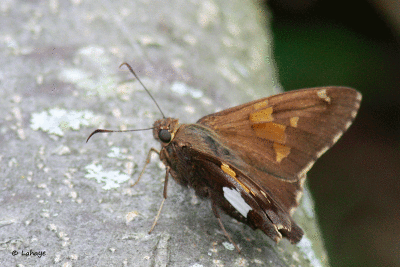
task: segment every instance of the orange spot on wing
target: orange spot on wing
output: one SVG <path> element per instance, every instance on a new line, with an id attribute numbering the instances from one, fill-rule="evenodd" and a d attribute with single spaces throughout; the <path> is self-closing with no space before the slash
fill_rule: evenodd
<path id="1" fill-rule="evenodd" d="M 252 125 L 252 127 L 258 137 L 268 140 L 281 143 L 285 143 L 286 139 L 286 135 L 285 132 L 286 126 L 277 123 L 269 122 L 267 123 L 263 123 Z"/>
<path id="2" fill-rule="evenodd" d="M 228 164 L 222 163 L 221 168 L 224 172 L 232 177 L 236 177 L 236 173 L 227 165 Z"/>
<path id="3" fill-rule="evenodd" d="M 299 117 L 291 117 L 290 120 L 290 126 L 296 128 L 299 120 Z"/>
<path id="4" fill-rule="evenodd" d="M 253 105 L 254 109 L 259 110 L 257 109 L 266 108 L 264 107 L 268 106 L 268 100 L 267 100 L 260 102 L 256 103 Z"/>
<path id="5" fill-rule="evenodd" d="M 291 148 L 287 146 L 279 144 L 280 143 L 275 143 L 274 142 L 273 147 L 276 153 L 276 161 L 279 162 L 280 162 L 290 154 L 290 152 Z"/>
<path id="6" fill-rule="evenodd" d="M 248 194 L 250 191 L 245 185 L 236 178 L 236 174 L 235 171 L 230 168 L 227 164 L 223 163 L 221 165 L 221 169 L 227 174 L 233 178 Z M 255 194 L 252 191 L 253 195 Z"/>
<path id="7" fill-rule="evenodd" d="M 324 89 L 317 91 L 318 98 L 319 97 L 324 100 L 328 103 L 332 102 L 331 101 L 331 98 L 327 96 L 327 92 L 326 89 Z"/>
<path id="8" fill-rule="evenodd" d="M 268 108 L 252 113 L 249 117 L 250 121 L 255 122 L 253 123 L 266 122 L 270 122 L 274 120 L 272 116 L 273 109 L 272 107 L 268 107 Z"/>

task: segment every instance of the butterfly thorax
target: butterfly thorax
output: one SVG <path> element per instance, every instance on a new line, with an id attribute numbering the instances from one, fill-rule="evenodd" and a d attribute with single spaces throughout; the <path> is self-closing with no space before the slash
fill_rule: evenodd
<path id="1" fill-rule="evenodd" d="M 162 148 L 160 152 L 160 160 L 169 168 L 169 172 L 176 182 L 184 186 L 188 186 L 194 189 L 197 195 L 201 197 L 209 197 L 208 192 L 213 189 L 213 184 L 209 173 L 204 166 L 210 161 L 217 157 L 223 157 L 227 160 L 233 157 L 240 161 L 235 152 L 226 147 L 223 143 L 213 131 L 204 125 L 196 124 L 178 124 L 178 120 L 171 118 L 167 118 L 156 121 L 154 125 L 154 137 L 162 144 Z"/>
<path id="2" fill-rule="evenodd" d="M 155 139 L 161 143 L 162 147 L 160 151 L 160 159 L 168 169 L 168 171 L 174 179 L 175 181 L 184 186 L 192 186 L 189 181 L 191 176 L 192 176 L 190 167 L 192 166 L 190 157 L 184 155 L 185 151 L 184 150 L 185 145 L 175 140 L 180 138 L 175 138 L 178 132 L 181 128 L 185 128 L 186 124 L 179 124 L 178 119 L 172 118 L 162 118 L 164 119 L 157 120 L 154 124 L 153 135 Z"/>

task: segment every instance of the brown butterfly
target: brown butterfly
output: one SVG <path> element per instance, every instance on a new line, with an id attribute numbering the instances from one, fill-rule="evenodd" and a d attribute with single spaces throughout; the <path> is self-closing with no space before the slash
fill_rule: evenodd
<path id="1" fill-rule="evenodd" d="M 218 210 L 222 210 L 230 216 L 254 229 L 260 229 L 277 243 L 283 236 L 293 243 L 299 242 L 304 234 L 302 230 L 294 221 L 291 216 L 299 202 L 306 175 L 317 159 L 333 145 L 351 125 L 357 114 L 362 97 L 360 93 L 353 89 L 344 87 L 322 87 L 288 92 L 264 98 L 208 115 L 200 119 L 194 124 L 179 124 L 178 119 L 165 117 L 155 122 L 152 128 L 154 138 L 161 143 L 161 151 L 151 148 L 145 166 L 136 184 L 142 175 L 152 152 L 158 153 L 166 168 L 164 191 L 164 198 L 150 232 L 154 228 L 167 195 L 167 183 L 170 174 L 181 185 L 193 188 L 198 196 L 210 199 L 215 216 L 228 239 L 240 250 L 232 240 L 222 224 Z M 100 132 L 115 132 L 111 130 L 98 129 L 91 134 L 87 140 L 94 134 Z M 127 66 L 135 77 L 140 81 L 129 64 L 122 63 Z"/>

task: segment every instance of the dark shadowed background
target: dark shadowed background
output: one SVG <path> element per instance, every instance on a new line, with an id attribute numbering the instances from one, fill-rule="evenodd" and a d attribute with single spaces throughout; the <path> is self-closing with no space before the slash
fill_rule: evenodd
<path id="1" fill-rule="evenodd" d="M 359 114 L 352 127 L 332 149 L 318 161 L 309 174 L 309 183 L 315 200 L 320 223 L 332 266 L 400 266 L 400 105 L 400 56 L 399 52 L 400 28 L 400 1 L 354 1 L 332 0 L 306 1 L 274 1 L 268 2 L 273 14 L 274 54 L 278 66 L 280 81 L 286 90 L 325 85 L 341 85 L 356 88 L 363 94 L 363 100 Z"/>

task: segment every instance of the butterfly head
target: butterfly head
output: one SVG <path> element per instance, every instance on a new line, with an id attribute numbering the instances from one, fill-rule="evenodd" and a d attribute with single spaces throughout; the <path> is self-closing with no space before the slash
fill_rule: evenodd
<path id="1" fill-rule="evenodd" d="M 153 134 L 154 138 L 158 141 L 164 146 L 168 145 L 173 139 L 179 127 L 179 124 L 178 119 L 170 118 L 165 118 L 158 120 L 154 123 L 153 128 Z"/>

